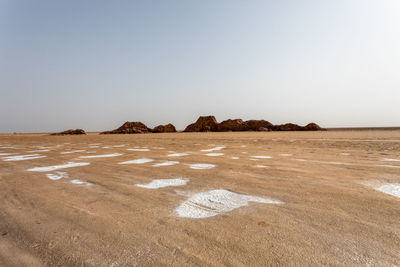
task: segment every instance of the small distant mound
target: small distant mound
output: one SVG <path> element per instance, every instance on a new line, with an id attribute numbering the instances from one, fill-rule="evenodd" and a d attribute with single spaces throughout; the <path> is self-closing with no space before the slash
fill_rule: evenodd
<path id="1" fill-rule="evenodd" d="M 310 123 L 307 125 L 303 127 L 296 124 L 288 123 L 287 124 L 279 125 L 275 125 L 274 128 L 275 131 L 318 131 L 325 130 L 321 128 L 321 127 L 314 123 Z"/>
<path id="2" fill-rule="evenodd" d="M 325 130 L 323 129 L 318 125 L 315 123 L 310 123 L 303 128 L 307 131 L 316 131 Z"/>
<path id="3" fill-rule="evenodd" d="M 213 116 L 200 116 L 196 122 L 187 126 L 184 132 L 203 132 L 218 131 L 218 123 L 215 117 Z"/>
<path id="4" fill-rule="evenodd" d="M 160 125 L 156 127 L 152 130 L 152 132 L 157 133 L 168 133 L 177 132 L 175 126 L 172 124 L 170 123 L 166 125 Z"/>
<path id="5" fill-rule="evenodd" d="M 136 134 L 147 133 L 151 132 L 151 129 L 149 128 L 144 124 L 140 122 L 125 122 L 122 126 L 115 130 L 102 132 L 102 134 Z"/>
<path id="6" fill-rule="evenodd" d="M 288 123 L 280 125 L 275 125 L 274 128 L 275 131 L 302 131 L 304 127 L 302 127 L 296 124 L 291 123 Z"/>
<path id="7" fill-rule="evenodd" d="M 68 130 L 61 132 L 57 133 L 53 133 L 50 135 L 86 135 L 86 132 L 82 129 L 74 129 L 76 130 L 71 129 L 69 130 Z"/>

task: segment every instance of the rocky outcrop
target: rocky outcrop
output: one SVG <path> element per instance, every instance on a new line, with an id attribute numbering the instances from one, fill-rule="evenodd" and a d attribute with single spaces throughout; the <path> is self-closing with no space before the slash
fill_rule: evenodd
<path id="1" fill-rule="evenodd" d="M 288 123 L 286 124 L 273 126 L 273 130 L 278 131 L 318 131 L 325 130 L 321 128 L 321 127 L 314 123 L 310 123 L 305 126 L 300 126 L 296 124 Z"/>
<path id="2" fill-rule="evenodd" d="M 290 123 L 279 125 L 274 125 L 265 120 L 250 120 L 244 121 L 241 119 L 229 119 L 218 123 L 214 116 L 200 116 L 195 123 L 190 124 L 185 128 L 184 132 L 215 132 L 238 131 L 315 131 L 324 130 L 314 123 L 310 123 L 304 127 L 296 124 Z M 148 128 L 146 125 L 140 122 L 125 122 L 122 126 L 117 129 L 110 131 L 102 132 L 102 134 L 126 134 L 151 133 L 172 133 L 177 131 L 174 125 L 170 124 L 157 126 L 153 129 Z M 83 130 L 78 129 L 76 130 L 69 130 L 56 135 L 75 134 L 86 134 Z"/>
<path id="3" fill-rule="evenodd" d="M 273 126 L 270 122 L 263 120 L 250 120 L 246 121 L 246 122 L 249 131 L 271 131 L 273 127 Z"/>
<path id="4" fill-rule="evenodd" d="M 304 130 L 307 131 L 316 131 L 325 130 L 323 129 L 318 125 L 315 123 L 310 123 L 304 127 Z"/>
<path id="5" fill-rule="evenodd" d="M 152 132 L 157 133 L 166 133 L 177 132 L 175 126 L 170 123 L 171 124 L 164 125 L 160 125 L 156 127 L 152 130 Z"/>
<path id="6" fill-rule="evenodd" d="M 86 134 L 84 130 L 82 129 L 74 129 L 76 130 L 71 129 L 69 130 L 68 130 L 61 132 L 57 133 L 53 133 L 50 135 L 84 135 Z"/>
<path id="7" fill-rule="evenodd" d="M 211 132 L 240 131 L 311 131 L 324 130 L 317 125 L 316 123 L 311 123 L 303 127 L 296 124 L 290 123 L 279 125 L 274 125 L 267 121 L 263 120 L 252 120 L 244 121 L 240 119 L 229 119 L 224 121 L 220 123 L 217 122 L 214 116 L 201 116 L 196 122 L 187 126 L 184 132 L 206 132 L 213 131 Z"/>
<path id="8" fill-rule="evenodd" d="M 270 131 L 273 127 L 273 126 L 270 122 L 263 120 L 252 120 L 244 121 L 240 119 L 233 119 L 235 120 L 228 119 L 218 124 L 218 131 L 222 131 L 220 132 L 227 131 Z"/>
<path id="9" fill-rule="evenodd" d="M 222 132 L 227 131 L 246 131 L 250 128 L 248 126 L 243 120 L 239 119 L 232 119 L 234 120 L 228 119 L 218 124 L 218 131 Z"/>
<path id="10" fill-rule="evenodd" d="M 296 124 L 291 123 L 287 123 L 287 124 L 278 125 L 274 125 L 273 128 L 274 131 L 302 131 L 304 127 L 302 127 Z"/>
<path id="11" fill-rule="evenodd" d="M 102 134 L 133 134 L 148 133 L 152 131 L 150 128 L 149 128 L 144 124 L 140 122 L 125 122 L 122 126 L 117 129 L 110 131 L 102 132 Z"/>
<path id="12" fill-rule="evenodd" d="M 203 132 L 218 131 L 218 123 L 215 118 L 214 116 L 202 116 L 198 118 L 198 120 L 194 123 L 189 125 L 185 128 L 184 132 Z"/>

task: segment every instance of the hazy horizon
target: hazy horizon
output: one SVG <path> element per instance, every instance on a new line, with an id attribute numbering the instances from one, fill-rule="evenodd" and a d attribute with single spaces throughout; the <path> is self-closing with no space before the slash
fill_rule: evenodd
<path id="1" fill-rule="evenodd" d="M 151 127 L 161 124 L 173 123 L 177 129 L 182 129 L 202 115 L 214 115 L 219 122 L 228 119 L 265 119 L 276 125 L 289 122 L 304 125 L 312 121 L 323 127 L 389 127 L 400 126 L 400 2 L 395 0 L 379 1 L 363 0 L 319 1 L 147 1 L 143 2 L 129 1 L 22 1 L 0 0 L 0 133 L 25 132 L 52 132 L 81 127 L 87 131 L 101 131 L 115 129 L 126 121 L 140 121 Z"/>

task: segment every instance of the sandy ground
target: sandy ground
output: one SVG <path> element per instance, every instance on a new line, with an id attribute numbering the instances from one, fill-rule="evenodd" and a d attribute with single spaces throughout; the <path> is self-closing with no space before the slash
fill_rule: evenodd
<path id="1" fill-rule="evenodd" d="M 400 198 L 377 190 L 382 185 L 400 183 L 400 131 L 330 131 L 326 132 L 194 133 L 127 135 L 51 136 L 39 135 L 0 135 L 0 266 L 265 266 L 303 266 L 307 265 L 362 266 L 395 266 L 400 264 Z M 63 169 L 51 170 L 35 168 L 62 165 L 72 163 L 91 163 Z M 227 194 L 206 199 L 206 204 L 195 202 L 221 192 Z M 193 164 L 201 163 L 214 168 L 191 168 Z M 166 161 L 180 162 L 170 165 L 153 167 Z M 107 157 L 87 157 L 107 154 Z M 195 214 L 206 217 L 193 218 Z M 223 204 L 231 196 L 235 198 Z"/>

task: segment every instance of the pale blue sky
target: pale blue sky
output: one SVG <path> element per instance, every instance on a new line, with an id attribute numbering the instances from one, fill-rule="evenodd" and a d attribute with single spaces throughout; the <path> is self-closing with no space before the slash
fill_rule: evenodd
<path id="1" fill-rule="evenodd" d="M 150 127 L 171 122 L 181 129 L 201 115 L 213 114 L 220 121 L 230 118 L 265 119 L 275 124 L 289 122 L 304 124 L 313 121 L 325 127 L 364 126 L 400 126 L 400 0 L 379 0 L 249 1 L 222 0 L 180 1 L 38 1 L 0 0 L 0 132 L 37 132 L 56 131 L 72 128 L 83 128 L 90 131 L 102 131 L 116 128 L 126 121 L 142 121 Z"/>

